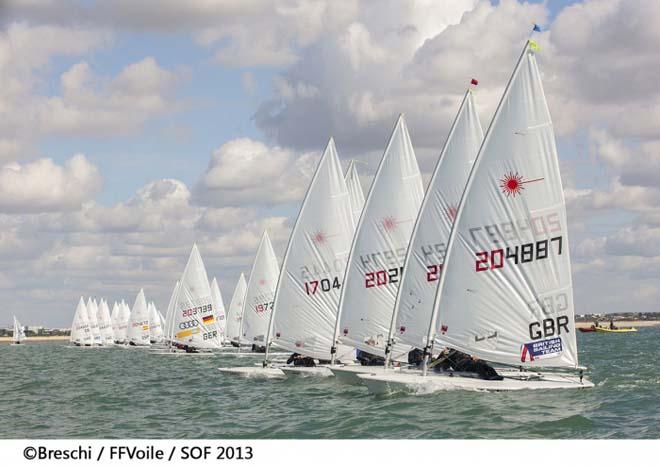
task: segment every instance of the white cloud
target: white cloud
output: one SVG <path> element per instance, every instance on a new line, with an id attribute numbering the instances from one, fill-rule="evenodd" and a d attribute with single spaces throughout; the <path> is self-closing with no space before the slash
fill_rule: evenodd
<path id="1" fill-rule="evenodd" d="M 226 143 L 214 152 L 208 168 L 202 177 L 197 187 L 198 197 L 206 203 L 216 206 L 230 206 L 238 204 L 250 204 L 267 205 L 284 203 L 301 199 L 315 167 L 320 153 L 307 153 L 301 154 L 279 147 L 269 147 L 263 143 L 246 138 L 241 138 Z"/>
<path id="2" fill-rule="evenodd" d="M 61 166 L 56 164 L 50 159 L 42 159 L 22 165 L 18 163 L 7 164 L 0 169 L 0 212 L 40 212 L 73 210 L 77 209 L 94 194 L 100 189 L 101 177 L 97 168 L 82 154 L 78 154 L 69 159 Z"/>

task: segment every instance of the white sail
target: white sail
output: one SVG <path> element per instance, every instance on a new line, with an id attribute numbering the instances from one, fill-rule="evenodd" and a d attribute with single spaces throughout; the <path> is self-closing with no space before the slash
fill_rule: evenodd
<path id="1" fill-rule="evenodd" d="M 530 366 L 577 367 L 578 363 L 575 333 L 572 284 L 565 204 L 552 124 L 542 86 L 534 51 L 536 44 L 530 41 L 523 51 L 484 139 L 458 210 L 450 240 L 435 305 L 437 317 L 432 327 L 440 343 L 500 363 Z"/>
<path id="2" fill-rule="evenodd" d="M 19 344 L 26 340 L 26 336 L 24 328 L 20 323 L 14 315 L 13 320 L 13 339 L 12 339 L 14 343 Z"/>
<path id="3" fill-rule="evenodd" d="M 341 296 L 338 326 L 336 330 L 342 343 L 376 355 L 384 356 L 398 286 L 401 279 L 406 250 L 423 196 L 422 182 L 414 151 L 403 116 L 397 122 L 379 166 L 365 203 L 352 246 Z M 408 351 L 408 347 L 399 346 L 394 349 L 396 356 Z"/>
<path id="4" fill-rule="evenodd" d="M 163 334 L 162 323 L 160 317 L 156 308 L 153 302 L 150 302 L 148 306 L 149 314 L 149 320 L 150 342 L 153 343 L 160 343 L 163 339 Z"/>
<path id="5" fill-rule="evenodd" d="M 93 345 L 103 345 L 103 340 L 100 331 L 100 329 L 97 317 L 98 307 L 96 301 L 89 297 L 86 306 L 87 316 L 93 338 Z"/>
<path id="6" fill-rule="evenodd" d="M 221 342 L 224 342 L 225 338 L 226 330 L 226 313 L 224 304 L 222 296 L 216 278 L 214 277 L 210 285 L 212 298 L 214 307 L 217 326 L 219 336 Z"/>
<path id="7" fill-rule="evenodd" d="M 483 133 L 476 110 L 472 92 L 468 89 L 461 104 L 429 183 L 413 232 L 404 265 L 404 273 L 399 287 L 395 309 L 395 324 L 390 330 L 390 336 L 397 342 L 402 342 L 421 349 L 427 346 L 427 337 L 433 310 L 433 304 L 453 221 L 470 172 L 483 138 Z"/>
<path id="8" fill-rule="evenodd" d="M 71 343 L 82 346 L 89 346 L 93 344 L 93 336 L 91 332 L 91 328 L 89 323 L 87 309 L 82 296 L 79 300 L 74 316 L 71 328 L 70 341 Z"/>
<path id="9" fill-rule="evenodd" d="M 110 317 L 111 321 L 113 336 L 113 342 L 119 343 L 119 326 L 120 322 L 119 321 L 121 312 L 118 302 L 114 301 Z"/>
<path id="10" fill-rule="evenodd" d="M 131 314 L 130 309 L 123 299 L 119 305 L 120 309 L 118 324 L 118 341 L 121 343 L 126 343 L 128 340 L 128 328 Z"/>
<path id="11" fill-rule="evenodd" d="M 241 331 L 241 324 L 243 316 L 243 306 L 247 289 L 247 285 L 244 274 L 242 272 L 235 287 L 227 314 L 226 338 L 231 342 L 239 343 Z"/>
<path id="12" fill-rule="evenodd" d="M 97 321 L 99 325 L 99 330 L 101 335 L 102 343 L 105 345 L 112 345 L 114 342 L 114 338 L 112 330 L 112 325 L 111 320 L 110 313 L 106 300 L 102 298 L 97 309 Z"/>
<path id="13" fill-rule="evenodd" d="M 149 320 L 148 308 L 145 298 L 143 289 L 140 289 L 130 313 L 129 323 L 127 329 L 127 340 L 130 345 L 143 346 L 148 346 L 150 343 Z"/>
<path id="14" fill-rule="evenodd" d="M 264 230 L 253 265 L 248 283 L 244 305 L 241 333 L 242 341 L 247 341 L 247 343 L 262 346 L 266 345 L 265 339 L 272 311 L 275 292 L 279 275 L 279 266 L 271 243 L 268 234 Z"/>
<path id="15" fill-rule="evenodd" d="M 211 291 L 205 267 L 196 244 L 194 244 L 179 284 L 173 315 L 174 342 L 196 348 L 216 348 L 222 346 L 217 329 L 217 322 L 211 296 Z"/>
<path id="16" fill-rule="evenodd" d="M 167 323 L 161 311 L 157 309 L 157 312 L 161 322 L 161 326 L 163 337 L 165 337 L 165 335 L 167 327 Z"/>
<path id="17" fill-rule="evenodd" d="M 174 334 L 173 325 L 174 321 L 173 317 L 174 315 L 174 310 L 176 302 L 177 297 L 176 296 L 179 286 L 180 282 L 177 280 L 174 287 L 172 292 L 170 298 L 166 312 L 165 322 L 166 322 L 165 332 L 165 336 L 168 341 L 172 341 Z"/>
<path id="18" fill-rule="evenodd" d="M 364 206 L 365 199 L 361 183 L 357 172 L 356 161 L 351 160 L 345 176 L 345 181 L 348 189 L 353 215 L 354 225 L 357 225 Z"/>
<path id="19" fill-rule="evenodd" d="M 353 212 L 350 197 L 333 140 L 330 139 L 310 184 L 291 234 L 279 278 L 273 311 L 271 337 L 279 347 L 314 358 L 330 360 L 341 287 L 354 230 Z M 340 359 L 353 351 L 352 347 L 339 346 L 337 353 Z"/>

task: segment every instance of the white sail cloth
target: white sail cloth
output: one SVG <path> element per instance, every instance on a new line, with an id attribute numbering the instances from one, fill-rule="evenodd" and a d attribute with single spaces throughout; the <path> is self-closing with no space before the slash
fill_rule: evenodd
<path id="1" fill-rule="evenodd" d="M 320 160 L 305 197 L 290 237 L 279 278 L 273 311 L 271 336 L 279 346 L 290 351 L 314 358 L 330 360 L 341 287 L 354 230 L 353 210 L 349 193 L 342 172 L 334 142 L 331 138 Z M 339 346 L 336 353 L 340 359 L 353 352 L 353 347 Z"/>
<path id="2" fill-rule="evenodd" d="M 423 196 L 422 181 L 414 151 L 403 116 L 400 116 L 396 124 L 369 191 L 353 242 L 340 301 L 340 317 L 337 330 L 340 342 L 376 355 L 384 356 L 398 287 L 403 270 L 403 263 L 413 227 Z M 408 351 L 409 346 L 396 346 L 393 353 L 398 356 Z"/>
<path id="3" fill-rule="evenodd" d="M 148 306 L 149 314 L 149 320 L 150 342 L 153 343 L 157 343 L 162 342 L 163 338 L 163 332 L 161 319 L 159 314 L 153 302 L 150 302 Z"/>
<path id="4" fill-rule="evenodd" d="M 103 345 L 112 345 L 114 342 L 114 337 L 112 329 L 112 325 L 110 313 L 107 302 L 102 298 L 97 309 L 97 321 L 99 325 L 99 329 Z"/>
<path id="5" fill-rule="evenodd" d="M 93 338 L 88 318 L 88 315 L 84 299 L 80 297 L 74 316 L 71 328 L 70 342 L 82 346 L 91 346 L 93 343 Z"/>
<path id="6" fill-rule="evenodd" d="M 174 307 L 172 323 L 174 335 L 174 342 L 196 348 L 216 348 L 221 346 L 209 282 L 204 264 L 196 244 L 194 244 L 179 284 Z"/>
<path id="7" fill-rule="evenodd" d="M 20 323 L 14 315 L 13 320 L 13 337 L 12 339 L 14 343 L 19 343 L 23 342 L 26 338 L 26 336 L 24 328 Z"/>
<path id="8" fill-rule="evenodd" d="M 231 342 L 239 343 L 241 331 L 241 324 L 243 317 L 243 312 L 245 297 L 247 289 L 247 283 L 244 275 L 242 272 L 235 287 L 227 314 L 226 338 Z"/>
<path id="9" fill-rule="evenodd" d="M 572 286 L 566 211 L 553 129 L 534 52 L 535 44 L 529 41 L 518 62 L 485 137 L 462 198 L 451 235 L 435 306 L 437 317 L 433 330 L 440 343 L 500 363 L 529 366 L 577 367 L 578 361 L 576 345 Z"/>
<path id="10" fill-rule="evenodd" d="M 97 317 L 98 310 L 98 306 L 95 300 L 88 296 L 88 300 L 86 306 L 87 316 L 93 338 L 93 345 L 103 345 L 103 340 L 101 335 L 100 328 Z"/>
<path id="11" fill-rule="evenodd" d="M 147 305 L 143 289 L 140 289 L 130 313 L 129 323 L 127 329 L 127 339 L 130 344 L 138 346 L 146 346 L 150 345 L 149 318 L 148 306 Z"/>
<path id="12" fill-rule="evenodd" d="M 356 163 L 353 159 L 350 163 L 345 176 L 345 180 L 348 190 L 353 214 L 354 224 L 356 227 L 363 209 L 365 200 L 363 191 L 357 170 Z"/>
<path id="13" fill-rule="evenodd" d="M 389 332 L 396 342 L 402 342 L 421 349 L 431 344 L 428 341 L 429 325 L 432 317 L 434 300 L 443 265 L 452 224 L 471 169 L 483 139 L 483 133 L 475 107 L 472 91 L 468 90 L 465 95 L 434 170 L 417 218 L 404 265 L 404 273 L 399 287 L 395 309 L 395 324 Z"/>
<path id="14" fill-rule="evenodd" d="M 279 266 L 270 240 L 267 231 L 264 231 L 257 252 L 250 275 L 245 298 L 241 334 L 243 341 L 260 346 L 266 346 L 266 336 L 273 307 L 274 296 L 279 275 Z"/>
<path id="15" fill-rule="evenodd" d="M 223 299 L 219 287 L 218 283 L 216 278 L 214 277 L 210 285 L 212 298 L 215 311 L 215 315 L 216 319 L 218 332 L 220 341 L 224 342 L 226 334 L 226 312 Z"/>

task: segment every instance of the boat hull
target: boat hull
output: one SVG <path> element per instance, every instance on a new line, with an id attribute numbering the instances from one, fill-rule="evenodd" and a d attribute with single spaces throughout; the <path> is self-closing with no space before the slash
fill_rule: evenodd
<path id="1" fill-rule="evenodd" d="M 263 367 L 254 365 L 256 366 L 236 367 L 221 367 L 217 369 L 224 374 L 248 378 L 271 379 L 282 379 L 286 377 L 285 373 L 279 367 Z"/>
<path id="2" fill-rule="evenodd" d="M 356 375 L 372 394 L 383 395 L 395 393 L 424 394 L 457 390 L 497 392 L 504 391 L 566 389 L 580 389 L 591 388 L 595 385 L 586 379 L 580 380 L 579 376 L 551 373 L 526 372 L 522 373 L 515 371 L 505 372 L 503 380 L 490 381 L 474 377 L 460 376 L 451 376 L 447 374 L 436 374 L 432 373 L 424 376 L 419 372 L 406 371 L 404 372 L 389 372 L 385 374 L 372 374 L 364 373 Z"/>
<path id="3" fill-rule="evenodd" d="M 637 329 L 633 327 L 631 328 L 625 328 L 613 329 L 597 327 L 596 329 L 595 327 L 595 332 L 600 333 L 620 333 L 637 332 Z"/>

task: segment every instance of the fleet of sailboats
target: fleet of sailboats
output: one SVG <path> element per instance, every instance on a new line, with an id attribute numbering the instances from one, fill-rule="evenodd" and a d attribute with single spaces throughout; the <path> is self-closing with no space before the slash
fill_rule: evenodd
<path id="1" fill-rule="evenodd" d="M 131 310 L 122 299 L 110 308 L 105 299 L 79 298 L 71 328 L 71 344 L 78 347 L 127 346 L 138 347 L 157 346 L 159 355 L 260 356 L 263 365 L 222 367 L 223 373 L 280 378 L 295 375 L 337 376 L 343 380 L 364 385 L 373 393 L 400 391 L 423 393 L 454 389 L 507 391 L 524 389 L 591 388 L 578 362 L 566 210 L 553 128 L 536 59 L 537 44 L 530 39 L 524 47 L 485 136 L 479 122 L 473 86 L 466 91 L 425 191 L 404 115 L 398 118 L 365 199 L 355 161 L 351 161 L 344 175 L 333 138 L 328 141 L 301 205 L 280 267 L 267 231 L 263 231 L 247 282 L 241 273 L 226 310 L 216 277 L 210 281 L 198 247 L 194 245 L 180 279 L 174 284 L 165 317 L 140 289 Z M 497 367 L 498 377 L 490 379 L 439 364 L 450 349 L 474 356 Z M 19 344 L 26 336 L 14 317 L 14 341 Z M 290 355 L 288 363 L 278 359 L 278 355 Z"/>

